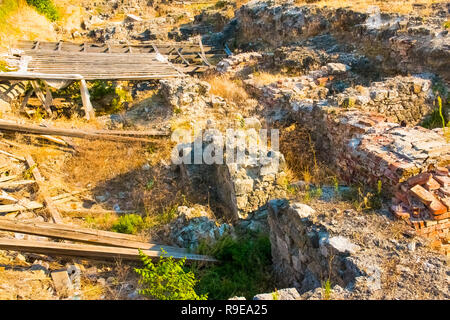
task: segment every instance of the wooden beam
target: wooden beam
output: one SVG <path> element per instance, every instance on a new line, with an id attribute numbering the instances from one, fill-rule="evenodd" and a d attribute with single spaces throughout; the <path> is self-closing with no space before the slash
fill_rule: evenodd
<path id="1" fill-rule="evenodd" d="M 32 86 L 37 97 L 38 97 L 47 113 L 47 115 L 48 113 L 51 117 L 52 113 L 49 103 L 48 105 L 48 99 L 44 95 L 37 81 L 31 81 Z"/>
<path id="2" fill-rule="evenodd" d="M 81 79 L 83 80 L 80 80 L 80 89 L 84 112 L 85 110 L 85 116 L 88 121 L 95 118 L 95 113 L 92 104 L 91 104 L 89 92 L 87 86 L 85 79 Z"/>
<path id="3" fill-rule="evenodd" d="M 101 246 L 80 244 L 65 243 L 45 241 L 37 241 L 10 239 L 0 239 L 0 249 L 51 255 L 74 256 L 79 257 L 109 259 L 117 259 L 139 261 L 140 258 L 138 249 Z M 195 261 L 214 262 L 218 260 L 208 256 L 192 254 L 178 253 L 171 252 L 169 255 L 176 259 L 181 259 L 185 258 L 188 260 Z M 160 250 L 142 250 L 147 256 L 157 258 L 165 255 Z"/>
<path id="4" fill-rule="evenodd" d="M 18 204 L 20 203 L 5 205 L 0 205 L 0 213 L 6 213 L 18 211 L 33 210 L 43 208 L 43 205 L 40 203 L 32 201 L 33 202 L 27 202 L 25 205 L 24 203 Z"/>
<path id="5" fill-rule="evenodd" d="M 0 149 L 0 154 L 2 154 L 19 161 L 25 161 L 25 158 L 18 156 L 15 155 L 5 151 L 1 150 Z"/>
<path id="6" fill-rule="evenodd" d="M 161 246 L 165 251 L 170 252 L 186 253 L 186 249 L 140 241 L 137 237 L 134 239 L 119 238 L 115 236 L 113 232 L 104 232 L 100 234 L 99 230 L 82 228 L 72 225 L 67 225 L 62 228 L 57 228 L 62 225 L 57 224 L 37 222 L 29 222 L 29 223 L 4 219 L 0 219 L 0 230 L 29 234 L 73 241 L 104 245 L 147 250 L 160 250 Z"/>
<path id="7" fill-rule="evenodd" d="M 36 80 L 40 79 L 45 80 L 80 80 L 84 78 L 81 75 L 75 74 L 62 74 L 40 73 L 36 73 L 30 72 L 26 73 L 12 72 L 5 72 L 0 74 L 0 79 L 11 80 Z"/>
<path id="8" fill-rule="evenodd" d="M 36 181 L 34 180 L 22 180 L 18 181 L 14 181 L 0 182 L 0 188 L 8 189 L 9 188 L 15 188 L 21 186 L 28 185 L 36 183 Z"/>
<path id="9" fill-rule="evenodd" d="M 54 204 L 51 198 L 43 189 L 43 184 L 45 181 L 32 157 L 29 155 L 27 156 L 26 157 L 26 161 L 28 166 L 31 170 L 34 177 L 39 187 L 39 192 L 43 195 L 44 201 L 44 203 L 54 223 L 62 223 L 62 219 L 60 214 Z"/>
<path id="10" fill-rule="evenodd" d="M 121 142 L 140 142 L 149 143 L 154 141 L 149 139 L 133 137 L 123 136 L 119 135 L 98 133 L 90 131 L 86 131 L 77 129 L 53 128 L 36 126 L 34 125 L 26 125 L 4 121 L 0 119 L 0 130 L 3 130 L 17 132 L 23 132 L 33 134 L 43 135 L 48 135 L 67 136 L 71 137 L 95 140 L 105 140 Z M 155 132 L 154 136 L 155 135 L 164 136 L 168 133 Z"/>

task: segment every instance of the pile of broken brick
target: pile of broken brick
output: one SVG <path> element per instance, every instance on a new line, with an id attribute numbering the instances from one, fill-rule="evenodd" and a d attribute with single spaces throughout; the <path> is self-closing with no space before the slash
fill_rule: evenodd
<path id="1" fill-rule="evenodd" d="M 405 182 L 398 184 L 394 196 L 393 202 L 391 209 L 396 217 L 404 220 L 414 228 L 418 234 L 428 238 L 439 239 L 442 243 L 441 249 L 447 254 L 450 252 L 450 245 L 448 241 L 450 225 L 450 179 L 449 170 L 450 166 L 446 167 L 437 167 L 428 172 L 424 172 L 410 178 Z"/>

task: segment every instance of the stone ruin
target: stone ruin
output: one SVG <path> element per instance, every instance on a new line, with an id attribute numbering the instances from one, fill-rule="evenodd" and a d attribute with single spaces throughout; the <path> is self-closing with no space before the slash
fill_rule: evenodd
<path id="1" fill-rule="evenodd" d="M 442 277 L 445 272 L 445 257 L 432 258 L 424 256 L 421 248 L 423 244 L 404 238 L 400 240 L 385 240 L 372 230 L 367 228 L 367 219 L 355 216 L 351 209 L 340 213 L 338 209 L 333 213 L 319 212 L 302 203 L 291 203 L 283 199 L 276 199 L 269 202 L 269 213 L 268 218 L 275 274 L 281 286 L 299 290 L 299 294 L 289 295 L 284 299 L 322 299 L 326 279 L 332 284 L 332 299 L 373 299 L 384 292 L 386 272 L 394 272 L 399 278 L 397 283 L 391 283 L 389 289 L 395 290 L 396 294 L 406 299 L 423 298 L 422 293 L 415 292 L 415 287 L 409 287 L 408 282 L 415 279 L 423 279 L 426 291 L 447 295 L 448 288 Z M 389 228 L 389 222 L 381 216 L 372 216 L 380 228 Z M 386 256 L 398 259 L 393 271 L 387 271 Z M 361 230 L 359 242 L 355 244 L 355 239 L 351 239 L 355 229 Z M 262 295 L 261 298 L 271 299 Z M 339 219 L 334 218 L 338 213 Z M 413 271 L 414 266 L 418 267 Z"/>
<path id="2" fill-rule="evenodd" d="M 206 183 L 213 192 L 216 198 L 222 205 L 222 211 L 225 218 L 231 221 L 247 218 L 249 213 L 256 211 L 265 205 L 271 197 L 284 195 L 283 179 L 285 178 L 284 168 L 284 157 L 280 152 L 268 149 L 258 143 L 259 136 L 254 127 L 250 129 L 250 125 L 256 126 L 258 130 L 262 127 L 257 119 L 244 119 L 244 128 L 249 129 L 237 131 L 235 136 L 227 137 L 228 141 L 224 143 L 221 134 L 214 130 L 206 131 L 202 140 L 179 146 L 190 160 L 191 163 L 180 163 L 182 176 L 194 190 L 197 185 Z M 200 144 L 199 151 L 203 154 L 207 152 L 213 152 L 218 163 L 194 163 L 195 157 L 196 143 Z M 254 144 L 246 143 L 249 139 L 254 139 Z M 244 156 L 240 162 L 239 154 Z"/>

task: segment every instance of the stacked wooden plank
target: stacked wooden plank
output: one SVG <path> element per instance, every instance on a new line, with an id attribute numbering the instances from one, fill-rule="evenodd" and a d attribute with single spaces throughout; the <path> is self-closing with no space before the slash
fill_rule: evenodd
<path id="1" fill-rule="evenodd" d="M 170 256 L 176 259 L 186 258 L 186 260 L 211 262 L 216 261 L 213 257 L 188 253 L 185 249 L 152 243 L 144 242 L 138 237 L 130 235 L 78 227 L 71 225 L 67 225 L 47 223 L 27 223 L 0 219 L 0 230 L 30 234 L 85 243 L 87 244 L 44 241 L 22 240 L 0 238 L 0 249 L 13 250 L 44 254 L 55 255 L 84 257 L 98 259 L 110 259 L 139 260 L 139 250 L 151 257 Z"/>

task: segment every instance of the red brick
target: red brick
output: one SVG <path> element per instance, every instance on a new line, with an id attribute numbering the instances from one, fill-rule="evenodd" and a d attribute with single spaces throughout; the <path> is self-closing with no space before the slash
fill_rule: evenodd
<path id="1" fill-rule="evenodd" d="M 396 217 L 400 219 L 405 219 L 405 220 L 410 218 L 410 214 L 407 209 L 406 206 L 399 204 L 401 205 L 393 205 L 391 206 L 391 210 Z"/>
<path id="2" fill-rule="evenodd" d="M 444 176 L 448 175 L 449 171 L 446 167 L 437 167 L 435 170 L 436 174 L 440 175 L 444 175 Z"/>
<path id="3" fill-rule="evenodd" d="M 437 176 L 433 177 L 437 180 L 437 182 L 441 184 L 441 186 L 446 187 L 450 187 L 450 177 L 446 176 L 435 175 Z"/>
<path id="4" fill-rule="evenodd" d="M 439 190 L 440 193 L 445 196 L 450 196 L 450 189 L 448 186 L 447 188 L 441 187 Z"/>
<path id="5" fill-rule="evenodd" d="M 432 203 L 433 201 L 437 200 L 434 195 L 419 185 L 416 185 L 410 189 L 410 192 L 415 196 L 421 201 L 425 204 L 428 205 Z"/>
<path id="6" fill-rule="evenodd" d="M 432 174 L 427 172 L 425 172 L 420 174 L 419 174 L 408 179 L 407 181 L 410 186 L 416 185 L 419 184 L 425 184 L 432 176 Z"/>
<path id="7" fill-rule="evenodd" d="M 431 177 L 424 185 L 425 189 L 427 189 L 429 191 L 433 191 L 439 189 L 441 187 L 439 183 L 434 179 Z"/>
<path id="8" fill-rule="evenodd" d="M 438 200 L 437 199 L 431 203 L 428 207 L 432 215 L 441 215 L 447 212 L 447 207 Z"/>
<path id="9" fill-rule="evenodd" d="M 437 224 L 436 226 L 436 230 L 444 230 L 450 228 L 450 222 L 446 222 L 448 223 Z"/>
<path id="10" fill-rule="evenodd" d="M 432 215 L 431 217 L 432 219 L 437 221 L 449 218 L 450 217 L 450 213 L 448 212 L 445 213 L 440 215 Z"/>
<path id="11" fill-rule="evenodd" d="M 444 197 L 446 198 L 442 198 L 441 201 L 447 208 L 448 211 L 450 211 L 450 197 Z"/>
<path id="12" fill-rule="evenodd" d="M 410 203 L 409 202 L 407 195 L 407 194 L 400 191 L 396 191 L 394 194 L 395 198 L 401 202 L 404 202 L 406 204 Z"/>

